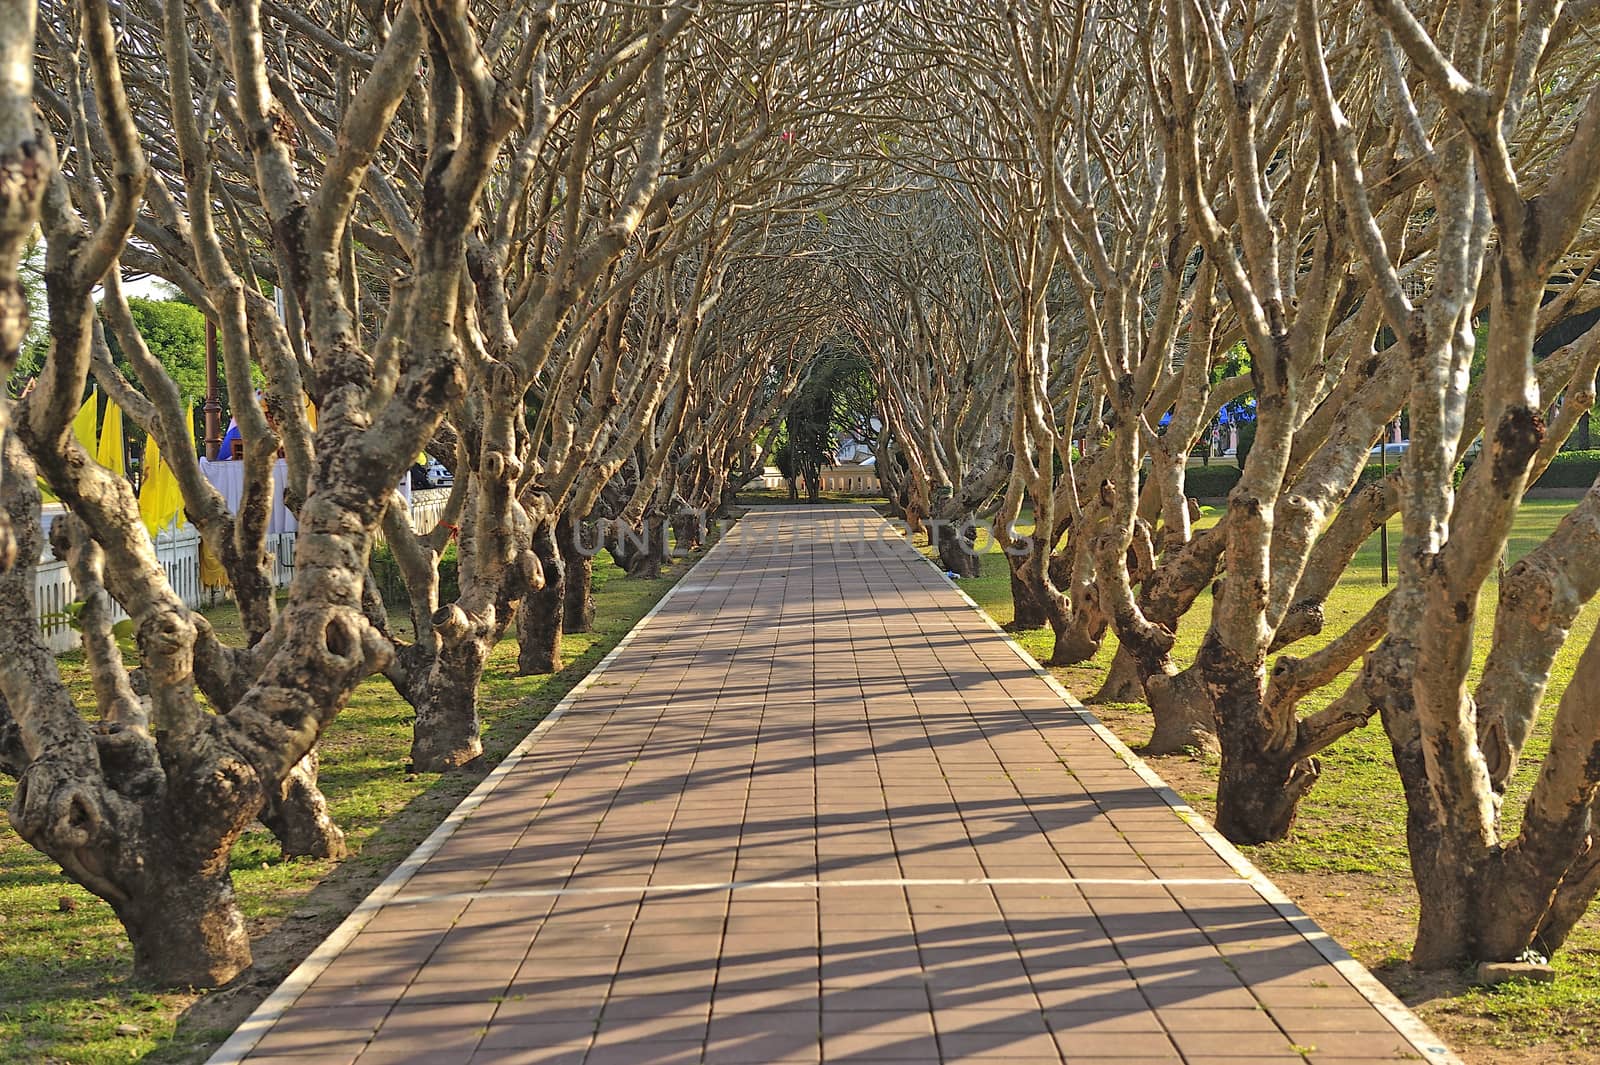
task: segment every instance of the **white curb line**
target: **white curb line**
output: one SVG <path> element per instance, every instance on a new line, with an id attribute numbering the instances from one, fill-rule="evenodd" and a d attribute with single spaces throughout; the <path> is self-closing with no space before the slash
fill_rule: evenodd
<path id="1" fill-rule="evenodd" d="M 1439 1065 L 1464 1065 L 1448 1048 L 1426 1024 L 1337 942 L 1174 791 L 1139 757 L 1068 691 L 936 563 L 921 553 L 895 525 L 889 522 L 915 556 L 928 564 L 1007 644 L 1023 663 L 1050 686 L 1066 705 L 1186 823 L 1341 974 L 1429 1062 Z"/>
<path id="2" fill-rule="evenodd" d="M 300 965 L 296 967 L 209 1058 L 206 1065 L 239 1065 L 298 998 L 322 974 L 382 908 L 396 900 L 404 886 L 477 809 L 581 695 L 585 693 L 683 586 L 686 579 L 727 542 L 732 531 L 730 527 L 622 638 L 437 827 L 434 831 L 373 890 Z"/>

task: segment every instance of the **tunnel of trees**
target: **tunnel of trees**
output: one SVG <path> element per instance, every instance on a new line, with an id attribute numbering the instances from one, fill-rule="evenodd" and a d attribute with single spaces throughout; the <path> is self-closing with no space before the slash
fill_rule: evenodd
<path id="1" fill-rule="evenodd" d="M 1155 751 L 1219 750 L 1217 827 L 1240 844 L 1283 839 L 1324 769 L 1319 756 L 1358 728 L 1384 729 L 1402 783 L 1420 912 L 1413 962 L 1427 968 L 1557 951 L 1600 889 L 1591 813 L 1600 778 L 1600 641 L 1588 644 L 1557 706 L 1543 707 L 1552 661 L 1600 583 L 1600 483 L 1560 449 L 1590 440 L 1600 346 L 1600 92 L 1592 60 L 1596 4 L 1349 3 L 864 0 L 858 4 L 401 0 L 389 4 L 0 0 L 0 361 L 13 382 L 0 411 L 0 772 L 13 780 L 12 828 L 118 913 L 145 981 L 214 987 L 250 965 L 251 943 L 229 880 L 229 848 L 261 816 L 294 854 L 340 849 L 316 780 L 318 740 L 364 680 L 380 676 L 414 711 L 413 766 L 450 770 L 482 754 L 478 690 L 490 651 L 514 628 L 523 672 L 559 670 L 561 633 L 592 623 L 587 543 L 603 542 L 631 576 L 656 575 L 675 545 L 693 546 L 769 463 L 810 499 L 841 431 L 872 441 L 888 503 L 956 574 L 978 573 L 974 525 L 994 528 L 1022 627 L 1050 628 L 1057 665 L 1119 645 L 1105 694 L 1151 707 Z M 169 461 L 189 521 L 228 575 L 243 635 L 227 639 L 173 590 L 144 527 L 132 484 L 88 455 L 71 423 L 93 386 Z M 243 495 L 232 505 L 204 477 L 188 420 L 197 390 L 191 332 L 202 321 L 217 328 L 227 406 L 243 437 Z M 69 688 L 39 634 L 34 571 L 55 552 L 78 586 L 91 691 Z M 1190 457 L 1229 409 L 1254 414 L 1219 520 L 1196 526 Z M 1546 470 L 1582 468 L 1584 496 L 1541 544 L 1498 575 L 1517 507 Z M 1391 516 L 1400 522 L 1393 585 L 1357 617 L 1324 608 L 1360 547 Z M 454 474 L 438 523 L 415 530 L 396 489 L 421 449 Z M 275 454 L 299 534 L 293 583 L 274 590 L 267 541 Z M 1542 713 L 1562 740 L 1542 754 L 1521 822 L 1503 826 L 1500 804 Z M 380 539 L 402 586 L 404 633 L 391 624 L 369 562 Z M 1480 673 L 1470 656 L 1480 601 L 1493 586 L 1495 645 Z M 1404 455 L 1372 476 L 1368 453 L 1398 418 L 1408 429 Z M 1198 654 L 1177 656 L 1174 632 L 1195 611 L 1206 623 Z M 158 278 L 182 301 L 165 305 L 131 293 L 131 278 Z M 127 656 L 112 633 L 113 602 L 132 618 Z"/>

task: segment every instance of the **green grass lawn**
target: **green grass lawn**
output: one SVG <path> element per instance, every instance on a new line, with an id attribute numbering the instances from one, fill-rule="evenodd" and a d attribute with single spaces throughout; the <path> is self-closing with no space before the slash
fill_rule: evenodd
<path id="1" fill-rule="evenodd" d="M 1295 834 L 1285 842 L 1247 849 L 1249 856 L 1302 903 L 1336 938 L 1420 1009 L 1454 1046 L 1476 1045 L 1471 1061 L 1513 1060 L 1494 1048 L 1560 1048 L 1562 1061 L 1600 1061 L 1600 921 L 1592 914 L 1554 961 L 1561 976 L 1554 985 L 1511 985 L 1492 991 L 1470 988 L 1462 981 L 1416 976 L 1405 965 L 1416 908 L 1408 870 L 1404 834 L 1405 806 L 1385 735 L 1377 719 L 1325 753 L 1323 776 L 1304 801 Z M 1546 716 L 1530 741 L 1504 808 L 1508 831 L 1515 826 L 1549 741 L 1549 719 L 1600 616 L 1600 603 L 1590 603 L 1555 663 L 1545 704 Z M 1378 539 L 1375 535 L 1359 554 L 1327 604 L 1327 635 L 1296 646 L 1300 653 L 1330 639 L 1365 611 L 1381 592 Z M 1214 809 L 1216 762 L 1179 757 L 1153 760 L 1157 769 L 1201 811 Z M 1508 553 L 1512 563 L 1537 545 L 1573 506 L 1571 501 L 1528 501 L 1519 515 Z M 1013 617 L 1004 559 L 992 553 L 984 558 L 982 575 L 959 584 L 1001 624 Z M 1114 635 L 1091 663 L 1055 671 L 1069 689 L 1084 697 L 1097 690 L 1116 652 Z M 1183 663 L 1191 662 L 1209 623 L 1211 598 L 1207 591 L 1180 624 L 1176 654 Z M 1106 707 L 1103 717 L 1135 747 L 1149 736 L 1149 714 L 1143 707 Z M 1491 581 L 1479 612 L 1474 682 L 1490 648 L 1497 585 Z M 1018 634 L 1019 642 L 1041 661 L 1048 657 L 1052 638 L 1046 629 Z M 1321 708 L 1341 690 L 1353 670 L 1333 686 L 1306 700 L 1303 713 Z M 1399 546 L 1399 521 L 1390 530 L 1391 552 Z M 1556 1060 L 1537 1050 L 1524 1060 Z M 1216 520 L 1212 510 L 1202 523 Z"/>
<path id="2" fill-rule="evenodd" d="M 603 553 L 595 565 L 596 629 L 564 637 L 565 670 L 550 677 L 517 677 L 515 638 L 504 640 L 488 662 L 481 689 L 481 711 L 485 720 L 485 767 L 444 775 L 407 773 L 413 711 L 381 676 L 364 683 L 321 741 L 321 781 L 334 817 L 346 833 L 353 856 L 341 862 L 281 858 L 275 838 L 259 827 L 242 837 L 233 853 L 233 878 L 256 945 L 257 968 L 207 1003 L 194 994 L 146 993 L 130 984 L 131 950 L 109 906 L 67 880 L 55 864 L 20 840 L 8 824 L 0 828 L 0 1062 L 88 1065 L 139 1060 L 166 1062 L 197 1060 L 208 1045 L 220 1040 L 384 875 L 418 844 L 475 784 L 621 639 L 688 567 L 679 561 L 656 581 L 627 580 Z M 62 658 L 63 671 L 76 691 L 87 692 L 87 677 L 78 654 Z M 237 611 L 227 606 L 208 613 L 220 631 L 237 633 Z M 0 779 L 0 805 L 10 804 L 12 781 Z"/>

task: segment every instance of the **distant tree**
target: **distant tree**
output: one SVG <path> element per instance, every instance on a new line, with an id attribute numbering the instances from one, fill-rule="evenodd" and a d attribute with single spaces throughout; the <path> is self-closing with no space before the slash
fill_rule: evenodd
<path id="1" fill-rule="evenodd" d="M 795 480 L 803 481 L 809 501 L 816 502 L 820 496 L 822 468 L 834 461 L 838 433 L 843 430 L 861 432 L 863 426 L 869 426 L 876 394 L 868 365 L 859 353 L 850 348 L 824 348 L 817 357 L 790 406 L 784 421 L 787 454 L 775 456 L 782 472 L 792 468 L 793 474 L 785 472 L 793 497 Z"/>
<path id="2" fill-rule="evenodd" d="M 28 324 L 14 371 L 11 376 L 11 391 L 18 394 L 25 386 L 25 382 L 37 374 L 48 348 L 48 315 L 43 281 L 44 245 L 36 233 L 27 243 L 18 270 L 18 276 L 26 301 L 28 312 Z"/>
<path id="3" fill-rule="evenodd" d="M 128 297 L 127 304 L 134 323 L 150 352 L 165 368 L 177 385 L 184 403 L 198 403 L 204 400 L 206 391 L 204 338 L 205 322 L 203 313 L 191 304 L 180 300 Z M 117 366 L 126 368 L 127 360 L 113 332 L 109 328 L 105 336 Z"/>
<path id="4" fill-rule="evenodd" d="M 798 483 L 800 476 L 800 468 L 797 463 L 794 449 L 786 442 L 778 447 L 774 453 L 774 461 L 781 475 L 787 483 L 790 502 L 798 501 Z"/>

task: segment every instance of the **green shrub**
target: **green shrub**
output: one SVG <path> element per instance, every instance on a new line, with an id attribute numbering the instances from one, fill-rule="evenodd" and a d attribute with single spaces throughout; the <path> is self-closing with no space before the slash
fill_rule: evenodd
<path id="1" fill-rule="evenodd" d="M 1363 468 L 1357 483 L 1358 487 L 1382 481 L 1388 474 L 1392 474 L 1398 467 L 1398 461 L 1391 461 L 1386 468 L 1378 462 L 1371 462 Z"/>
<path id="2" fill-rule="evenodd" d="M 389 545 L 381 542 L 374 545 L 370 556 L 369 565 L 384 601 L 392 605 L 407 605 L 409 600 L 403 577 Z M 455 600 L 459 592 L 457 546 L 453 539 L 445 548 L 437 567 L 439 578 L 439 601 L 444 604 Z"/>
<path id="3" fill-rule="evenodd" d="M 1559 452 L 1533 487 L 1544 489 L 1588 489 L 1600 475 L 1600 450 Z M 1186 472 L 1185 491 L 1188 496 L 1204 499 L 1218 499 L 1226 497 L 1240 477 L 1240 470 L 1232 466 L 1191 467 Z M 1399 462 L 1392 459 L 1386 470 L 1379 461 L 1370 462 L 1362 471 L 1358 479 L 1358 487 L 1382 481 L 1386 474 L 1393 474 Z M 1453 480 L 1459 485 L 1465 466 L 1457 466 Z M 1239 451 L 1248 451 L 1245 434 L 1241 431 Z"/>
<path id="4" fill-rule="evenodd" d="M 1185 492 L 1188 496 L 1205 499 L 1225 498 L 1240 478 L 1241 472 L 1238 467 L 1219 465 L 1213 466 L 1187 469 L 1185 479 Z"/>
<path id="5" fill-rule="evenodd" d="M 1600 450 L 1558 452 L 1533 486 L 1542 489 L 1588 489 L 1600 475 Z M 1379 462 L 1371 462 L 1363 471 L 1359 479 L 1361 485 L 1379 481 L 1386 475 Z M 1459 485 L 1466 469 L 1470 466 L 1471 462 L 1464 462 L 1455 469 L 1453 483 Z M 1393 460 L 1388 465 L 1388 472 L 1393 473 L 1399 463 Z"/>
<path id="6" fill-rule="evenodd" d="M 1600 450 L 1567 451 L 1556 454 L 1548 467 L 1534 485 L 1538 488 L 1567 488 L 1588 489 L 1600 475 Z"/>

